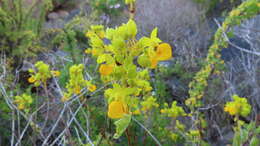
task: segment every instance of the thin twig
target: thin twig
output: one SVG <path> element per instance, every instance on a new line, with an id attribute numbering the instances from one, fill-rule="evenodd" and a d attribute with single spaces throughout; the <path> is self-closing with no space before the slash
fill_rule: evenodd
<path id="1" fill-rule="evenodd" d="M 133 117 L 131 118 L 146 131 L 158 145 L 158 146 L 162 146 L 162 145 L 152 133 L 142 124 Z"/>
<path id="2" fill-rule="evenodd" d="M 223 35 L 228 43 L 232 46 L 240 50 L 241 51 L 252 54 L 258 56 L 260 56 L 260 52 L 251 51 L 244 48 L 240 47 L 237 45 L 231 42 L 228 37 L 226 33 L 224 32 L 223 31 Z M 214 20 L 218 26 L 220 29 L 221 27 L 221 26 L 217 19 L 214 19 Z"/>

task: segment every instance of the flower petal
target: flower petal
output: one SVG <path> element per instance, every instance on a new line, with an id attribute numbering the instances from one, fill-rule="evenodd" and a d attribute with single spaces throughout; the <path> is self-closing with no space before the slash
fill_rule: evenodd
<path id="1" fill-rule="evenodd" d="M 124 105 L 124 103 L 120 101 L 113 101 L 109 104 L 108 111 L 108 117 L 112 119 L 117 119 L 122 118 L 124 114 L 127 114 L 126 105 Z"/>
<path id="2" fill-rule="evenodd" d="M 170 59 L 171 57 L 172 59 L 172 50 L 171 46 L 167 43 L 163 43 L 159 45 L 156 50 L 156 56 L 158 61 L 165 61 Z"/>

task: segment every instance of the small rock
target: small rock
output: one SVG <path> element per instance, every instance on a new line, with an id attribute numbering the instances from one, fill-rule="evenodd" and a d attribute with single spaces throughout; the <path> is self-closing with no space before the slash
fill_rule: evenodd
<path id="1" fill-rule="evenodd" d="M 59 16 L 59 18 L 65 18 L 69 16 L 69 13 L 67 11 L 61 10 L 57 12 Z"/>
<path id="2" fill-rule="evenodd" d="M 48 19 L 51 20 L 55 20 L 59 18 L 59 14 L 55 12 L 52 12 L 48 14 Z"/>

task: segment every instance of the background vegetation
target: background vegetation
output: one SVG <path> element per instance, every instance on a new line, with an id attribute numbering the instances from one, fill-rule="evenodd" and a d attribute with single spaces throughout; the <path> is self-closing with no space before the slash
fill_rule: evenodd
<path id="1" fill-rule="evenodd" d="M 0 137 L 0 145 L 24 146 L 31 145 L 80 145 L 84 146 L 93 145 L 161 145 L 165 146 L 178 145 L 211 145 L 256 146 L 260 145 L 260 71 L 259 57 L 260 53 L 260 32 L 259 28 L 260 20 L 260 0 L 254 0 L 153 0 L 21 0 L 0 0 Z"/>

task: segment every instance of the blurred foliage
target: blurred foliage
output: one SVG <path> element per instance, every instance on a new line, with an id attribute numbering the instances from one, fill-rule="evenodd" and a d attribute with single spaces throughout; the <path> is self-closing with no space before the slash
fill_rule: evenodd
<path id="1" fill-rule="evenodd" d="M 206 10 L 209 16 L 210 15 L 221 15 L 223 13 L 227 13 L 225 12 L 232 10 L 230 9 L 234 8 L 242 2 L 242 0 L 192 0 L 195 2 L 203 6 Z"/>
<path id="2" fill-rule="evenodd" d="M 84 32 L 88 30 L 91 24 L 95 23 L 95 16 L 91 15 L 90 17 L 78 15 L 68 22 L 63 29 L 53 29 L 49 30 L 49 35 L 52 35 L 52 40 L 51 42 L 52 46 L 64 51 L 68 53 L 72 59 L 73 63 L 79 63 L 82 61 L 83 55 L 83 48 L 84 50 L 88 46 L 86 37 Z"/>
<path id="3" fill-rule="evenodd" d="M 77 6 L 79 4 L 80 0 L 51 0 L 53 4 L 54 8 L 54 9 L 69 8 L 67 9 L 72 8 L 73 8 Z"/>
<path id="4" fill-rule="evenodd" d="M 239 126 L 242 126 L 240 127 L 235 130 L 235 132 L 232 144 L 234 146 L 248 145 L 251 146 L 259 146 L 260 144 L 259 135 L 260 137 L 260 126 L 258 125 L 253 121 L 247 124 L 245 123 Z M 239 121 L 240 123 L 243 121 Z"/>
<path id="5" fill-rule="evenodd" d="M 67 61 L 65 62 L 65 66 L 59 66 L 58 64 L 58 68 L 62 68 L 61 71 L 62 73 L 59 82 L 61 86 L 61 87 L 65 87 L 69 77 L 69 68 L 74 64 L 78 64 L 82 62 L 84 56 L 84 49 L 88 47 L 88 40 L 85 36 L 85 32 L 89 29 L 91 24 L 95 23 L 96 15 L 94 14 L 89 15 L 91 16 L 85 16 L 80 13 L 80 14 L 74 17 L 73 19 L 66 23 L 65 27 L 61 29 L 59 28 L 49 29 L 47 33 L 47 36 L 49 36 L 49 39 L 45 41 L 51 40 L 51 43 L 46 42 L 49 46 L 47 47 L 55 48 L 55 49 L 63 51 L 67 53 L 66 58 L 67 58 L 72 61 Z M 95 66 L 94 62 L 90 62 L 88 70 L 89 69 L 91 73 L 95 72 Z M 90 75 L 95 76 L 95 74 Z"/>
<path id="6" fill-rule="evenodd" d="M 15 84 L 16 88 L 12 88 L 13 84 L 11 81 L 14 77 L 13 70 L 22 63 L 25 58 L 32 57 L 36 57 L 37 53 L 46 49 L 40 45 L 40 42 L 42 34 L 42 26 L 45 21 L 45 17 L 46 13 L 52 9 L 52 4 L 50 0 L 46 0 L 43 2 L 39 3 L 39 1 L 32 1 L 32 3 L 25 2 L 25 0 L 16 0 L 12 1 L 8 0 L 0 0 L 0 45 L 1 63 L 3 63 L 2 57 L 6 55 L 6 64 L 1 64 L 6 69 L 4 74 L 1 70 L 1 75 L 3 83 L 8 90 L 7 94 L 10 94 L 9 89 L 12 93 L 18 91 L 20 87 L 19 84 Z M 10 107 L 6 103 L 7 96 L 0 94 L 0 119 L 2 124 L 10 123 L 12 116 Z M 5 134 L 1 134 L 0 139 L 2 139 L 0 145 L 5 145 L 9 144 L 10 140 L 10 132 L 6 130 L 12 127 L 0 125 L 0 131 Z M 3 86 L 3 84 L 0 85 Z"/>
<path id="7" fill-rule="evenodd" d="M 44 49 L 39 45 L 39 41 L 41 37 L 42 28 L 43 22 L 44 24 L 46 12 L 52 9 L 52 5 L 50 0 L 46 0 L 40 4 L 38 1 L 34 1 L 31 4 L 23 2 L 25 1 L 23 0 L 10 1 L 8 0 L 1 1 L 0 10 L 0 50 L 2 53 L 6 53 L 8 57 L 13 57 L 21 59 L 28 57 L 35 56 L 38 51 L 42 51 Z M 17 63 L 19 62 L 14 62 Z"/>
<path id="8" fill-rule="evenodd" d="M 99 12 L 97 13 L 103 14 L 101 13 L 112 15 L 117 15 L 122 11 L 125 6 L 123 2 L 123 0 L 91 0 L 90 3 L 92 7 L 93 8 L 95 8 L 93 9 Z"/>
<path id="9" fill-rule="evenodd" d="M 209 81 L 212 74 L 216 76 L 222 73 L 224 64 L 220 57 L 220 50 L 227 45 L 223 37 L 222 32 L 229 31 L 232 26 L 239 25 L 242 21 L 250 18 L 259 13 L 260 6 L 258 0 L 249 0 L 230 12 L 220 29 L 216 32 L 214 40 L 205 62 L 201 66 L 201 70 L 195 74 L 196 70 L 187 69 L 178 61 L 169 66 L 163 66 L 163 61 L 171 60 L 172 50 L 169 44 L 163 43 L 157 36 L 157 28 L 153 30 L 149 37 L 143 37 L 139 39 L 137 27 L 134 20 L 130 19 L 127 23 L 115 28 L 109 28 L 105 30 L 104 26 L 99 25 L 89 26 L 95 23 L 94 19 L 79 15 L 66 24 L 64 28 L 50 29 L 45 33 L 51 36 L 48 43 L 48 47 L 57 49 L 66 52 L 66 63 L 48 65 L 43 62 L 37 62 L 29 71 L 31 75 L 27 78 L 30 84 L 24 89 L 16 82 L 12 83 L 4 81 L 8 86 L 1 87 L 0 92 L 5 87 L 8 91 L 9 100 L 17 107 L 13 112 L 22 113 L 21 119 L 13 119 L 20 127 L 25 127 L 28 117 L 39 108 L 42 103 L 48 104 L 54 100 L 54 109 L 49 111 L 58 115 L 62 106 L 67 108 L 64 112 L 61 123 L 69 123 L 75 108 L 82 106 L 78 111 L 70 127 L 65 128 L 70 135 L 68 137 L 64 136 L 64 145 L 70 144 L 88 146 L 86 136 L 78 132 L 80 130 L 87 133 L 95 145 L 153 145 L 160 143 L 166 146 L 187 144 L 204 146 L 208 145 L 205 130 L 209 125 L 205 119 L 205 113 L 200 109 L 207 108 L 202 98 L 205 96 L 210 97 L 203 92 L 213 84 L 212 94 L 218 90 L 214 87 L 221 83 L 218 77 Z M 0 10 L 0 32 L 4 39 L 0 42 L 1 51 L 7 53 L 8 57 L 16 56 L 18 57 L 28 52 L 32 53 L 25 57 L 37 55 L 29 50 L 38 46 L 41 38 L 41 26 L 44 19 L 39 20 L 28 14 L 33 21 L 25 20 L 23 15 L 5 9 L 7 2 L 5 1 Z M 228 112 L 234 119 L 234 131 L 233 146 L 248 144 L 252 146 L 259 145 L 258 137 L 260 132 L 259 127 L 255 122 L 246 123 L 239 119 L 241 115 L 246 118 L 250 113 L 251 107 L 245 98 L 235 97 L 233 102 L 228 102 L 222 111 Z M 11 127 L 3 125 L 11 122 L 11 111 L 6 103 L 7 96 L 0 95 L 0 131 L 5 133 L 0 138 L 6 146 L 10 143 Z M 35 142 L 34 136 L 49 128 L 40 122 L 46 120 L 44 116 L 40 115 L 28 123 L 30 128 L 21 142 L 22 145 L 30 145 L 31 141 Z M 170 82 L 171 78 L 176 79 L 186 87 L 184 92 L 188 92 L 188 86 L 190 82 L 189 90 L 190 98 L 185 102 L 173 99 L 168 86 L 174 82 Z M 111 14 L 115 13 L 100 7 L 100 11 Z M 111 1 L 111 5 L 117 4 L 122 1 Z M 88 61 L 91 53 L 95 61 Z M 63 3 L 65 0 L 57 0 L 56 3 Z M 133 0 L 125 0 L 131 3 L 133 8 Z M 19 6 L 20 0 L 13 6 Z M 64 101 L 61 96 L 68 96 Z M 48 9 L 43 6 L 44 13 Z M 82 53 L 85 48 L 87 54 Z M 14 45 L 8 45 L 12 41 Z M 85 38 L 86 34 L 90 39 Z M 39 129 L 42 124 L 43 129 Z M 30 34 L 26 35 L 29 30 Z M 58 86 L 62 87 L 57 90 Z"/>
<path id="10" fill-rule="evenodd" d="M 205 90 L 208 86 L 208 82 L 209 78 L 213 75 L 218 75 L 222 73 L 224 69 L 224 62 L 221 58 L 221 54 L 220 53 L 222 48 L 226 48 L 228 45 L 228 43 L 225 37 L 223 37 L 223 33 L 227 33 L 232 32 L 232 26 L 240 25 L 242 21 L 253 17 L 257 14 L 259 13 L 260 9 L 257 4 L 258 4 L 258 0 L 250 0 L 243 3 L 237 8 L 231 11 L 228 16 L 225 20 L 222 25 L 216 32 L 214 36 L 214 40 L 212 45 L 210 47 L 204 64 L 199 72 L 197 72 L 192 82 L 189 83 L 190 91 L 189 89 L 190 98 L 188 99 L 186 104 L 190 106 L 198 107 L 202 106 L 200 102 L 198 102 L 204 95 Z"/>

